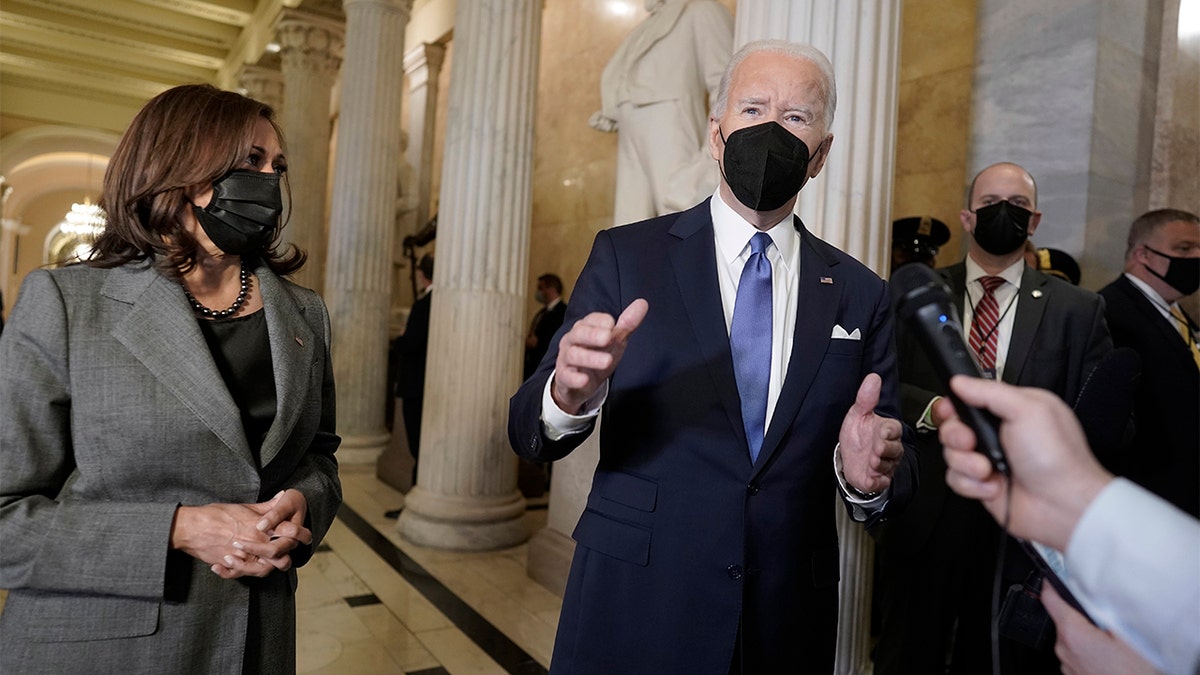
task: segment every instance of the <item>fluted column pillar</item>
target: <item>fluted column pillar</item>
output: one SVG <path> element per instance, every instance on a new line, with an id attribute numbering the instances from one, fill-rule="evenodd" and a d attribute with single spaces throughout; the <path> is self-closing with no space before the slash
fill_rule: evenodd
<path id="1" fill-rule="evenodd" d="M 321 292 L 324 286 L 326 235 L 326 197 L 329 165 L 331 92 L 342 60 L 344 27 L 338 20 L 297 10 L 284 10 L 275 31 L 281 47 L 280 54 L 285 85 L 283 98 L 282 123 L 288 142 L 289 178 L 291 189 L 291 213 L 289 223 L 283 233 L 284 240 L 295 244 L 308 254 L 307 263 L 292 277 L 300 284 Z"/>
<path id="2" fill-rule="evenodd" d="M 400 145 L 400 120 L 403 40 L 413 0 L 343 0 L 346 17 L 345 52 L 332 196 L 331 221 L 324 294 L 330 311 L 333 334 L 333 361 L 337 390 L 338 432 L 344 438 L 338 454 L 342 463 L 373 463 L 390 438 L 385 426 L 386 364 L 396 191 Z"/>
<path id="3" fill-rule="evenodd" d="M 735 49 L 754 39 L 775 38 L 812 44 L 831 58 L 838 87 L 838 106 L 832 131 L 836 137 L 824 172 L 800 192 L 797 212 L 810 230 L 880 273 L 886 272 L 895 148 L 895 114 L 897 103 L 901 3 L 890 0 L 865 0 L 833 3 L 826 0 L 743 0 L 738 3 L 735 27 Z M 870 673 L 869 628 L 873 547 L 862 526 L 849 520 L 841 503 L 836 506 L 841 553 L 841 574 L 836 674 Z"/>
<path id="4" fill-rule="evenodd" d="M 255 100 L 268 105 L 280 115 L 284 94 L 284 78 L 280 70 L 262 65 L 249 64 L 243 67 L 238 77 L 240 87 L 245 91 L 245 95 Z"/>
<path id="5" fill-rule="evenodd" d="M 422 545 L 459 549 L 482 550 L 512 545 L 528 538 L 524 499 L 517 489 L 517 461 L 508 445 L 505 431 L 508 399 L 520 378 L 526 277 L 530 234 L 533 124 L 542 4 L 540 0 L 458 0 L 455 21 L 455 54 L 452 73 L 439 215 L 438 258 L 433 299 L 418 482 L 408 496 L 397 527 L 406 539 Z"/>
<path id="6" fill-rule="evenodd" d="M 414 225 L 418 229 L 427 223 L 430 217 L 434 140 L 439 77 L 446 49 L 440 44 L 422 43 L 411 50 L 404 56 L 404 68 L 409 84 L 409 144 L 406 157 L 414 172 L 415 189 L 413 193 L 416 197 Z"/>

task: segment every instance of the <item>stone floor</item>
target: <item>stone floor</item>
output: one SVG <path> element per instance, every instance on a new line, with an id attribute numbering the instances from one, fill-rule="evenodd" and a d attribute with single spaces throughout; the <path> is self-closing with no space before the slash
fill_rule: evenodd
<path id="1" fill-rule="evenodd" d="M 561 603 L 560 598 L 529 578 L 525 573 L 526 546 L 484 553 L 443 551 L 416 546 L 401 539 L 395 529 L 395 520 L 384 515 L 403 505 L 403 495 L 376 479 L 372 468 L 343 467 L 341 473 L 344 495 L 343 510 L 310 563 L 299 570 L 298 607 L 298 671 L 302 673 L 373 675 L 388 674 L 547 673 Z M 527 516 L 532 533 L 544 526 L 547 514 L 544 500 L 531 500 Z"/>

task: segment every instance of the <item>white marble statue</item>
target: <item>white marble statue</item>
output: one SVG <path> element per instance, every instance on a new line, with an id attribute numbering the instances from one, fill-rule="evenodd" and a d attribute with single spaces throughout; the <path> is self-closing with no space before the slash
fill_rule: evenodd
<path id="1" fill-rule="evenodd" d="M 614 223 L 620 225 L 691 207 L 715 190 L 719 172 L 707 149 L 706 138 L 710 103 L 715 101 L 721 75 L 732 53 L 733 21 L 727 9 L 717 0 L 644 0 L 649 17 L 633 29 L 606 66 L 601 79 L 602 109 L 591 116 L 589 125 L 602 132 L 618 132 L 618 156 Z"/>

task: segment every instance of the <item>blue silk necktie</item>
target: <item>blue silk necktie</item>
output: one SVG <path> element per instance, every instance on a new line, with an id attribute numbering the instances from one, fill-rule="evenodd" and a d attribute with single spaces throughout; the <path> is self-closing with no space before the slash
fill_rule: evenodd
<path id="1" fill-rule="evenodd" d="M 764 437 L 771 362 L 772 320 L 772 267 L 765 253 L 772 240 L 768 234 L 759 231 L 750 240 L 751 253 L 744 266 L 738 286 L 730 334 L 730 341 L 736 382 L 740 398 L 743 421 L 752 463 L 756 462 Z"/>

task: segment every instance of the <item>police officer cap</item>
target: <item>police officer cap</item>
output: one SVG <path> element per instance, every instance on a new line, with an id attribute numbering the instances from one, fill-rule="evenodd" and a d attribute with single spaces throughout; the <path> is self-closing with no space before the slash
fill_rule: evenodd
<path id="1" fill-rule="evenodd" d="M 944 245 L 950 238 L 949 228 L 941 221 L 930 216 L 902 218 L 894 221 L 892 237 L 894 244 L 917 256 L 936 255 L 940 246 Z"/>
<path id="2" fill-rule="evenodd" d="M 1069 254 L 1061 250 L 1050 248 L 1038 248 L 1037 252 L 1038 258 L 1038 269 L 1044 273 L 1056 276 L 1077 286 L 1079 285 L 1081 278 L 1081 270 L 1075 259 Z"/>

